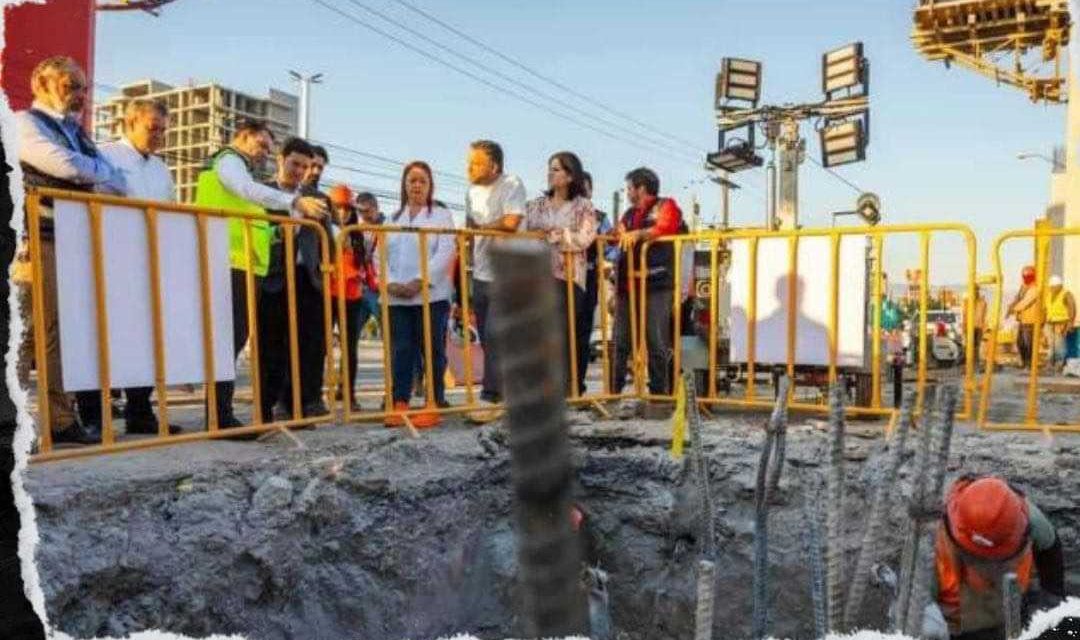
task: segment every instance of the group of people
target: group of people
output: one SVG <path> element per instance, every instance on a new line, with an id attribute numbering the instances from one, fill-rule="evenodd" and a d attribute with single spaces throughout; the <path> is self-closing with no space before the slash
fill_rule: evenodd
<path id="1" fill-rule="evenodd" d="M 1025 266 L 1021 274 L 1021 286 L 1006 312 L 1006 317 L 1014 317 L 1018 324 L 1016 343 L 1023 369 L 1030 369 L 1035 349 L 1035 327 L 1041 324 L 1043 337 L 1049 345 L 1049 356 L 1044 366 L 1052 373 L 1060 373 L 1065 365 L 1067 353 L 1067 339 L 1076 325 L 1077 309 L 1075 300 L 1071 292 L 1064 288 L 1062 278 L 1055 274 L 1048 277 L 1046 290 L 1040 295 L 1035 266 Z"/>
<path id="2" fill-rule="evenodd" d="M 484 356 L 481 409 L 469 417 L 480 423 L 495 418 L 502 398 L 497 351 L 490 343 L 493 246 L 505 235 L 531 231 L 552 246 L 551 278 L 565 315 L 573 302 L 576 343 L 570 344 L 569 318 L 565 323 L 567 380 L 583 391 L 598 290 L 600 251 L 615 265 L 615 357 L 610 385 L 615 394 L 624 386 L 631 350 L 627 281 L 630 266 L 643 272 L 647 310 L 644 326 L 650 393 L 670 394 L 674 249 L 670 243 L 657 243 L 643 255 L 646 242 L 686 229 L 676 202 L 659 196 L 659 178 L 650 169 L 638 168 L 625 175 L 629 207 L 613 229 L 591 205 L 592 181 L 576 154 L 559 151 L 548 160 L 546 191 L 529 200 L 521 180 L 505 171 L 503 149 L 489 139 L 473 142 L 468 154 L 467 228 L 491 233 L 472 234 L 471 277 L 462 277 L 452 214 L 436 197 L 434 171 L 420 160 L 403 167 L 398 210 L 384 217 L 372 193 L 354 194 L 342 184 L 321 192 L 321 176 L 329 160 L 326 149 L 295 137 L 282 141 L 275 154 L 276 170 L 268 182 L 257 180 L 257 169 L 274 153 L 275 137 L 263 122 L 240 123 L 230 144 L 210 158 L 198 179 L 196 204 L 251 214 L 229 220 L 234 356 L 249 342 L 249 297 L 255 301 L 262 421 L 281 416 L 312 419 L 327 413 L 322 384 L 326 357 L 324 256 L 319 227 L 334 238 L 347 226 L 369 224 L 363 232 L 345 235 L 341 262 L 330 277 L 334 321 L 344 315 L 345 327 L 338 327 L 347 365 L 346 391 L 352 404 L 359 331 L 371 316 L 381 317 L 380 295 L 386 295 L 392 376 L 392 405 L 386 408 L 388 426 L 400 425 L 410 408 L 417 372 L 425 370 L 425 331 L 431 336 L 430 403 L 409 418 L 416 428 L 439 424 L 439 408 L 445 406 L 446 330 L 462 283 L 467 285 Z M 948 493 L 936 542 L 935 605 L 928 611 L 926 637 L 994 638 L 1001 624 L 1001 581 L 1005 573 L 1015 573 L 1021 590 L 1029 593 L 1036 575 L 1044 593 L 1064 595 L 1062 544 L 1047 519 L 1021 492 L 997 477 L 959 479 Z M 41 62 L 32 73 L 33 108 L 18 114 L 20 162 L 26 186 L 109 193 L 145 200 L 172 201 L 175 189 L 166 165 L 158 155 L 168 123 L 168 110 L 159 103 L 135 98 L 126 106 L 122 140 L 96 146 L 76 119 L 84 107 L 87 85 L 83 72 L 68 58 L 56 57 Z M 48 402 L 53 442 L 99 443 L 103 408 L 98 390 L 68 395 L 61 390 L 55 256 L 50 202 L 44 201 L 40 228 L 46 351 L 51 381 L 41 401 Z M 1025 286 L 1007 312 L 1021 320 L 1021 350 L 1028 363 L 1032 347 L 1025 327 L 1044 321 L 1055 338 L 1053 353 L 1061 351 L 1058 340 L 1075 321 L 1076 306 L 1057 278 L 1051 278 L 1045 299 L 1038 299 L 1034 269 L 1024 271 Z M 149 388 L 126 388 L 125 420 L 127 433 L 159 433 Z M 233 411 L 233 382 L 215 383 L 216 404 L 206 412 L 223 430 L 243 426 Z M 296 310 L 299 381 L 291 378 L 289 308 Z M 29 353 L 19 362 L 24 385 L 29 367 Z M 569 349 L 576 349 L 577 371 L 570 371 Z M 379 224 L 411 230 L 379 232 Z M 293 281 L 295 305 L 289 305 L 289 280 Z M 601 233 L 613 239 L 612 243 L 596 242 Z M 424 247 L 416 230 L 427 230 Z"/>
<path id="3" fill-rule="evenodd" d="M 648 313 L 643 329 L 647 341 L 649 390 L 665 396 L 671 387 L 673 248 L 661 242 L 642 255 L 646 241 L 686 229 L 676 202 L 659 196 L 660 179 L 648 168 L 638 168 L 625 175 L 629 208 L 614 227 L 591 205 L 592 179 L 577 154 L 565 151 L 551 155 L 547 168 L 547 190 L 528 200 L 522 180 L 504 170 L 504 152 L 498 143 L 480 139 L 469 146 L 467 162 L 466 228 L 479 231 L 469 236 L 470 259 L 460 260 L 453 215 L 436 197 L 435 173 L 425 161 L 410 162 L 403 168 L 398 209 L 384 217 L 375 196 L 335 185 L 323 192 L 321 182 L 330 156 L 324 147 L 296 137 L 278 141 L 264 121 L 239 121 L 229 144 L 210 157 L 198 177 L 195 205 L 247 214 L 228 219 L 234 357 L 238 358 L 250 339 L 249 299 L 254 300 L 257 329 L 252 351 L 257 354 L 260 403 L 255 409 L 263 423 L 282 418 L 315 419 L 328 413 L 323 393 L 327 347 L 325 299 L 332 299 L 334 325 L 343 314 L 346 326 L 338 327 L 346 366 L 345 392 L 356 406 L 357 339 L 370 316 L 382 320 L 380 297 L 386 295 L 392 390 L 386 425 L 401 425 L 406 414 L 413 427 L 436 426 L 447 403 L 444 385 L 448 320 L 465 282 L 484 356 L 480 406 L 467 417 L 478 423 L 497 419 L 502 398 L 498 353 L 488 338 L 491 324 L 492 248 L 506 236 L 527 231 L 551 246 L 551 278 L 563 313 L 567 393 L 573 379 L 584 394 L 592 331 L 598 303 L 600 252 L 615 263 L 615 351 L 610 390 L 618 394 L 624 385 L 632 351 L 627 283 L 631 255 L 646 275 Z M 27 186 L 105 193 L 166 203 L 175 199 L 174 182 L 160 153 L 170 119 L 165 104 L 140 97 L 126 103 L 121 140 L 96 145 L 78 121 L 86 102 L 87 84 L 84 73 L 71 58 L 53 57 L 39 63 L 32 74 L 33 106 L 18 114 L 20 161 Z M 61 388 L 59 329 L 51 203 L 44 199 L 40 227 L 47 364 L 51 373 L 47 395 L 53 441 L 82 444 L 100 443 L 103 410 L 100 391 L 63 392 Z M 178 432 L 174 425 L 160 429 L 151 404 L 152 387 L 124 389 L 126 433 Z M 322 246 L 320 227 L 332 240 L 348 225 L 407 227 L 409 231 L 347 233 L 342 263 L 333 269 L 329 297 L 324 291 L 323 265 L 335 249 Z M 234 382 L 218 381 L 214 386 L 215 406 L 207 406 L 207 420 L 226 430 L 244 426 L 233 410 Z M 430 399 L 422 409 L 410 409 L 417 373 L 426 370 L 425 328 L 430 336 Z M 296 322 L 298 380 L 292 380 L 290 326 Z M 29 340 L 19 366 L 24 382 L 29 375 Z M 273 177 L 264 181 L 257 176 L 273 154 Z M 416 230 L 428 229 L 422 251 Z M 458 270 L 463 262 L 472 270 L 463 279 Z M 290 279 L 295 300 L 290 308 Z M 611 241 L 597 243 L 600 233 Z"/>

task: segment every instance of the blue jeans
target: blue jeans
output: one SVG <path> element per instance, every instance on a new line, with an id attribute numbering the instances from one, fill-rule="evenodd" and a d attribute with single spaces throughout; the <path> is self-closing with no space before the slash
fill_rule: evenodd
<path id="1" fill-rule="evenodd" d="M 1050 343 L 1050 360 L 1049 364 L 1052 366 L 1061 366 L 1065 364 L 1066 356 L 1066 341 L 1067 333 L 1060 331 L 1052 325 L 1047 327 L 1049 341 Z"/>
<path id="2" fill-rule="evenodd" d="M 360 299 L 356 301 L 357 309 L 357 323 L 358 331 L 362 330 L 370 318 L 374 317 L 376 324 L 379 328 L 380 332 L 382 331 L 382 318 L 378 292 L 365 289 Z"/>
<path id="3" fill-rule="evenodd" d="M 391 305 L 390 310 L 392 393 L 394 402 L 408 402 L 411 397 L 415 372 L 422 359 L 424 347 L 423 328 L 423 305 Z M 450 305 L 446 300 L 430 303 L 430 310 L 433 376 L 433 398 L 439 399 L 445 395 L 444 382 L 447 361 L 445 351 L 447 324 Z"/>

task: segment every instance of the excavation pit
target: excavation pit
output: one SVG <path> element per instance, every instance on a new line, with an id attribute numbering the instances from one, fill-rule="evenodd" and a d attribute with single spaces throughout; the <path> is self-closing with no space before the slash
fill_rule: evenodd
<path id="1" fill-rule="evenodd" d="M 282 437 L 256 443 L 220 441 L 37 465 L 27 471 L 27 486 L 37 506 L 37 561 L 51 624 L 76 637 L 121 636 L 149 628 L 197 636 L 235 632 L 254 639 L 345 638 L 384 640 L 435 638 L 463 631 L 483 639 L 511 637 L 519 630 L 516 551 L 506 433 L 497 425 L 478 429 L 453 422 L 413 440 L 403 431 L 370 426 L 328 427 L 298 433 L 303 450 Z M 630 640 L 693 637 L 696 565 L 703 545 L 691 478 L 669 451 L 671 426 L 666 422 L 613 421 L 571 426 L 578 483 L 576 498 L 586 511 L 590 558 L 609 574 L 608 610 L 614 637 Z M 713 638 L 750 637 L 755 478 L 766 415 L 737 414 L 705 420 L 704 442 L 715 508 L 717 581 Z M 980 432 L 961 427 L 954 438 L 948 477 L 971 471 L 1003 473 L 1024 488 L 1056 524 L 1064 544 L 1070 592 L 1080 587 L 1080 517 L 1080 439 Z M 793 415 L 787 438 L 787 460 L 769 518 L 770 633 L 778 637 L 813 637 L 804 505 L 806 491 L 827 471 L 827 432 L 822 420 Z M 875 482 L 885 454 L 881 422 L 851 422 L 846 447 L 845 547 L 848 574 L 853 571 Z M 880 550 L 883 560 L 897 567 L 906 523 L 901 498 L 910 490 L 911 439 Z M 871 586 L 861 618 L 866 627 L 884 627 L 889 595 Z"/>

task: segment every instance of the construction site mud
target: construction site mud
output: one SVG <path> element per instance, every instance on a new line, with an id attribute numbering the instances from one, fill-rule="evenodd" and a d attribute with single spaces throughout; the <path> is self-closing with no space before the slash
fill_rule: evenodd
<path id="1" fill-rule="evenodd" d="M 462 631 L 483 638 L 512 637 L 516 630 L 517 562 L 506 429 L 499 424 L 478 429 L 452 423 L 414 439 L 401 431 L 370 427 L 330 427 L 298 433 L 303 449 L 283 437 L 257 443 L 215 442 L 31 466 L 27 485 L 37 507 L 37 560 L 50 621 L 75 637 L 122 636 L 139 630 L 164 629 L 197 637 L 218 631 L 265 639 L 359 637 L 370 639 L 433 638 Z M 593 627 L 610 623 L 610 638 L 692 638 L 701 512 L 684 461 L 671 455 L 669 422 L 593 421 L 571 412 L 577 501 L 584 509 L 590 561 L 607 573 L 607 592 L 592 603 Z M 750 637 L 756 473 L 767 417 L 757 413 L 706 419 L 702 434 L 713 500 L 717 579 L 713 637 Z M 787 436 L 785 469 L 769 506 L 768 633 L 777 637 L 814 636 L 806 530 L 806 499 L 827 473 L 829 438 L 824 420 L 793 415 Z M 958 425 L 947 475 L 984 471 L 1002 474 L 1023 488 L 1056 524 L 1065 550 L 1080 545 L 1080 509 L 1072 498 L 1080 492 L 1080 439 L 977 432 Z M 881 422 L 848 422 L 842 543 L 848 573 L 854 570 L 869 507 L 888 452 Z M 910 491 L 913 453 L 906 453 L 878 553 L 894 570 L 899 563 L 907 516 L 903 499 Z M 890 594 L 872 586 L 857 619 L 865 628 L 885 628 Z M 1080 557 L 1066 553 L 1068 591 L 1080 589 Z"/>

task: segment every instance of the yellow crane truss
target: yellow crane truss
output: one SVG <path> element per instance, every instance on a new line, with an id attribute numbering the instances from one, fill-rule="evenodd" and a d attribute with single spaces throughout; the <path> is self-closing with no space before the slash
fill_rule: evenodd
<path id="1" fill-rule="evenodd" d="M 1062 49 L 1069 42 L 1070 20 L 1068 0 L 921 0 L 914 12 L 914 25 L 911 38 L 917 50 L 929 60 L 961 65 L 994 79 L 998 83 L 1016 87 L 1027 92 L 1032 100 L 1059 104 L 1066 101 L 1066 76 L 1062 68 Z M 1027 54 L 1037 50 L 1042 54 L 1037 59 Z"/>

